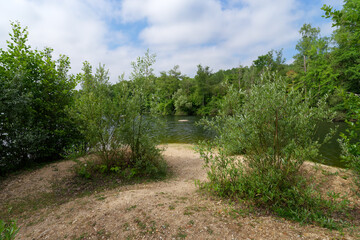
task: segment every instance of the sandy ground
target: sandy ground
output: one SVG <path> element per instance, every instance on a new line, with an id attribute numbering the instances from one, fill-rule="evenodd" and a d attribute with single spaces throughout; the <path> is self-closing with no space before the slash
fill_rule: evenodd
<path id="1" fill-rule="evenodd" d="M 350 233 L 341 233 L 310 225 L 302 226 L 301 224 L 262 214 L 250 213 L 244 214 L 234 212 L 232 207 L 228 204 L 199 192 L 193 180 L 206 180 L 206 173 L 202 166 L 202 161 L 192 149 L 192 145 L 178 144 L 169 144 L 164 152 L 164 156 L 174 173 L 174 177 L 166 181 L 125 186 L 73 200 L 59 206 L 52 206 L 38 210 L 36 213 L 24 219 L 18 219 L 18 225 L 21 227 L 16 239 L 357 239 L 358 227 Z M 51 181 L 65 177 L 70 175 L 69 169 L 73 163 L 68 161 L 63 161 L 7 180 L 0 191 L 0 203 L 6 200 L 44 192 L 51 191 Z M 335 187 L 343 187 L 347 185 L 347 180 L 333 173 L 338 170 L 334 168 L 327 168 L 326 172 Z M 324 170 L 319 171 L 315 174 L 324 174 Z"/>

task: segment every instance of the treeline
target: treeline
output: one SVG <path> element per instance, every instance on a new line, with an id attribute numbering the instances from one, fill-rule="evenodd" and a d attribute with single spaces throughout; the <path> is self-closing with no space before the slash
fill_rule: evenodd
<path id="1" fill-rule="evenodd" d="M 272 50 L 256 59 L 251 66 L 241 66 L 231 69 L 214 72 L 207 66 L 198 65 L 196 75 L 192 78 L 181 73 L 178 66 L 157 76 L 150 69 L 156 58 L 148 53 L 133 63 L 133 71 L 128 79 L 121 78 L 117 84 L 110 84 L 105 66 L 100 65 L 94 74 L 89 63 L 84 63 L 83 72 L 76 75 L 69 73 L 70 61 L 68 57 L 62 55 L 55 61 L 52 56 L 52 49 L 34 50 L 27 44 L 27 29 L 22 29 L 19 23 L 12 23 L 12 32 L 6 48 L 0 51 L 0 174 L 5 173 L 34 162 L 44 162 L 59 159 L 71 149 L 81 145 L 86 149 L 109 151 L 109 146 L 127 146 L 131 149 L 132 159 L 141 159 L 140 154 L 145 154 L 143 141 L 156 143 L 145 136 L 156 136 L 146 132 L 147 126 L 152 126 L 148 121 L 157 115 L 231 115 L 242 105 L 244 92 L 252 88 L 256 83 L 261 82 L 262 74 L 267 71 L 275 72 L 286 80 L 287 87 L 304 92 L 305 99 L 312 99 L 314 106 L 319 98 L 326 97 L 327 107 L 337 112 L 335 120 L 357 119 L 356 113 L 359 108 L 360 80 L 360 9 L 358 1 L 346 1 L 341 11 L 334 10 L 328 6 L 324 6 L 325 16 L 332 19 L 337 28 L 330 37 L 322 37 L 319 29 L 305 23 L 300 30 L 301 38 L 296 45 L 297 53 L 292 64 L 286 64 L 281 50 Z M 78 91 L 74 89 L 80 82 L 83 88 Z M 117 154 L 115 148 L 111 148 L 112 154 Z M 111 159 L 106 152 L 104 159 Z M 122 126 L 114 129 L 115 124 Z M 93 141 L 94 135 L 98 141 Z M 98 131 L 103 131 L 101 136 Z M 103 145 L 101 149 L 99 142 Z"/>
<path id="2" fill-rule="evenodd" d="M 308 96 L 317 99 L 326 95 L 328 106 L 338 112 L 336 119 L 343 120 L 352 113 L 352 106 L 356 100 L 356 95 L 360 94 L 360 57 L 358 8 L 357 3 L 349 0 L 344 6 L 343 10 L 337 11 L 328 6 L 324 6 L 325 16 L 333 20 L 333 24 L 337 28 L 330 37 L 322 37 L 319 28 L 313 27 L 309 24 L 304 24 L 299 31 L 301 37 L 296 46 L 297 53 L 294 57 L 294 63 L 286 64 L 281 50 L 272 50 L 254 60 L 252 66 L 241 66 L 231 69 L 214 72 L 207 66 L 198 65 L 196 75 L 192 78 L 182 75 L 177 66 L 167 72 L 161 72 L 159 76 L 153 76 L 152 90 L 155 94 L 158 103 L 157 110 L 164 115 L 217 115 L 222 108 L 225 97 L 228 93 L 230 88 L 241 90 L 249 89 L 257 81 L 265 70 L 276 71 L 280 75 L 285 77 L 290 87 L 305 91 Z"/>

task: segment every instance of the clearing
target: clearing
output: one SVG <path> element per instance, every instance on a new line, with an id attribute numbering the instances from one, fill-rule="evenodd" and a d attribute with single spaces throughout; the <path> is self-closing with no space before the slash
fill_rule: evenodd
<path id="1" fill-rule="evenodd" d="M 202 167 L 203 163 L 198 154 L 194 152 L 192 145 L 180 144 L 168 144 L 163 154 L 173 173 L 173 177 L 164 181 L 118 186 L 67 198 L 66 192 L 62 195 L 54 195 L 54 182 L 58 185 L 65 184 L 74 174 L 70 171 L 73 161 L 64 161 L 51 164 L 31 172 L 27 172 L 9 178 L 3 182 L 0 192 L 0 206 L 1 213 L 7 212 L 6 218 L 16 218 L 20 227 L 17 239 L 358 239 L 360 231 L 357 224 L 346 229 L 342 232 L 334 231 L 311 225 L 306 225 L 282 219 L 269 214 L 260 213 L 236 206 L 200 192 L 193 182 L 197 179 L 201 181 L 206 180 L 206 172 Z M 340 169 L 307 163 L 307 167 L 326 180 L 324 187 L 337 189 L 350 189 L 349 173 Z M 76 188 L 70 191 L 76 192 Z"/>

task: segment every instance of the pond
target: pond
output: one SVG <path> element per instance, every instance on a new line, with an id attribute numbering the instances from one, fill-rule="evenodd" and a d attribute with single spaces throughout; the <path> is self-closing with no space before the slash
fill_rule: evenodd
<path id="1" fill-rule="evenodd" d="M 189 143 L 193 144 L 201 140 L 212 138 L 214 134 L 210 132 L 205 130 L 201 127 L 194 124 L 201 119 L 201 117 L 195 116 L 164 116 L 165 122 L 165 129 L 164 136 L 162 139 L 162 143 Z M 322 138 L 326 135 L 330 128 L 337 126 L 338 130 L 334 137 L 331 140 L 331 141 L 321 147 L 320 151 L 321 155 L 317 161 L 317 162 L 321 162 L 327 165 L 339 167 L 344 167 L 344 163 L 340 161 L 340 154 L 341 150 L 337 140 L 341 131 L 342 133 L 346 128 L 346 123 L 341 122 L 339 123 L 321 123 L 318 130 L 317 137 Z"/>

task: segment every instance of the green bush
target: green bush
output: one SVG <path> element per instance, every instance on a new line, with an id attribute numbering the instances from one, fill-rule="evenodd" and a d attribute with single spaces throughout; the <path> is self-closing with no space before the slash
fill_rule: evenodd
<path id="1" fill-rule="evenodd" d="M 104 174 L 108 174 L 112 173 L 122 175 L 127 178 L 138 177 L 161 177 L 165 175 L 167 170 L 165 161 L 162 159 L 161 150 L 156 146 L 159 142 L 159 134 L 161 130 L 161 124 L 155 113 L 151 111 L 153 104 L 149 99 L 154 99 L 151 95 L 153 94 L 150 88 L 152 79 L 152 71 L 150 67 L 155 60 L 154 56 L 150 56 L 148 51 L 144 58 L 138 58 L 137 62 L 132 63 L 134 70 L 132 74 L 131 84 L 126 84 L 121 82 L 114 87 L 110 87 L 108 72 L 101 64 L 94 74 L 92 74 L 92 67 L 86 62 L 84 63 L 83 72 L 79 77 L 82 83 L 82 89 L 71 113 L 78 122 L 81 133 L 85 136 L 87 151 L 96 155 L 90 160 L 82 161 L 78 160 L 75 169 L 78 174 L 85 178 L 90 178 L 94 176 L 98 173 Z"/>
<path id="2" fill-rule="evenodd" d="M 0 220 L 0 239 L 3 240 L 14 240 L 17 233 L 18 233 L 19 229 L 17 226 L 15 221 L 11 221 L 8 223 L 6 223 L 2 220 Z"/>
<path id="3" fill-rule="evenodd" d="M 342 159 L 346 162 L 348 167 L 354 171 L 355 175 L 355 181 L 356 185 L 360 188 L 360 132 L 360 97 L 354 94 L 349 94 L 348 100 L 345 101 L 347 108 L 351 111 L 350 120 L 347 121 L 348 127 L 345 133 L 341 133 L 340 145 L 342 149 Z"/>
<path id="4" fill-rule="evenodd" d="M 321 144 L 314 139 L 318 121 L 331 120 L 332 114 L 325 108 L 325 101 L 319 101 L 315 108 L 308 99 L 304 98 L 302 93 L 289 88 L 284 79 L 271 72 L 265 72 L 261 77 L 260 81 L 249 90 L 243 93 L 243 106 L 237 109 L 232 116 L 224 116 L 211 121 L 204 121 L 208 127 L 217 129 L 220 135 L 212 142 L 204 142 L 198 146 L 198 150 L 208 170 L 209 182 L 201 184 L 202 186 L 223 197 L 239 197 L 251 200 L 258 206 L 265 207 L 282 216 L 299 221 L 308 223 L 317 222 L 325 227 L 334 228 L 339 226 L 333 215 L 337 211 L 339 211 L 346 202 L 337 201 L 333 198 L 326 200 L 315 190 L 300 170 L 305 160 L 310 160 L 316 157 Z M 244 158 L 234 157 L 228 157 L 227 143 L 224 139 L 235 141 L 241 147 Z M 227 126 L 231 126 L 232 136 L 228 136 Z M 336 203 L 341 202 L 342 206 Z M 337 207 L 329 207 L 333 205 Z"/>

